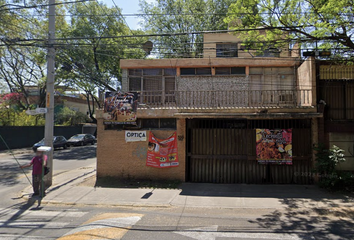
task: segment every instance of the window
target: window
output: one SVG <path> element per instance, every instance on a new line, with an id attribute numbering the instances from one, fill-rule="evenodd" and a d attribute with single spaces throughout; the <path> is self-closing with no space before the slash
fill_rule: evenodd
<path id="1" fill-rule="evenodd" d="M 145 128 L 159 128 L 159 119 L 142 119 L 142 127 Z"/>
<path id="2" fill-rule="evenodd" d="M 231 74 L 234 75 L 245 75 L 246 73 L 245 67 L 232 67 L 231 70 Z"/>
<path id="3" fill-rule="evenodd" d="M 143 75 L 146 76 L 162 76 L 162 69 L 143 69 Z"/>
<path id="4" fill-rule="evenodd" d="M 158 129 L 176 129 L 176 119 L 174 118 L 158 118 L 156 119 L 142 119 L 142 128 L 153 129 L 151 128 Z"/>
<path id="5" fill-rule="evenodd" d="M 220 43 L 216 44 L 216 57 L 238 57 L 238 48 L 236 43 Z"/>
<path id="6" fill-rule="evenodd" d="M 245 75 L 245 67 L 217 67 L 215 70 L 215 75 Z"/>
<path id="7" fill-rule="evenodd" d="M 159 68 L 153 69 L 129 69 L 129 91 L 163 91 L 162 86 L 163 81 L 166 81 L 165 85 L 168 87 L 167 91 L 174 91 L 176 71 L 177 70 L 173 68 L 169 68 L 163 69 Z"/>
<path id="8" fill-rule="evenodd" d="M 256 57 L 280 57 L 280 50 L 272 46 L 263 46 L 261 50 L 257 53 L 256 52 Z"/>
<path id="9" fill-rule="evenodd" d="M 180 70 L 180 74 L 183 75 L 195 75 L 195 68 L 181 68 Z"/>
<path id="10" fill-rule="evenodd" d="M 211 68 L 207 67 L 209 68 L 181 68 L 180 70 L 180 74 L 183 75 L 211 75 Z"/>
<path id="11" fill-rule="evenodd" d="M 142 74 L 142 69 L 129 69 L 129 76 L 141 76 Z"/>
<path id="12" fill-rule="evenodd" d="M 141 91 L 141 77 L 130 77 L 129 80 L 129 91 Z"/>
<path id="13" fill-rule="evenodd" d="M 148 76 L 150 77 L 144 77 L 143 80 L 143 85 L 144 91 L 161 91 L 162 89 L 162 76 L 156 76 L 152 77 Z"/>
<path id="14" fill-rule="evenodd" d="M 170 128 L 175 129 L 176 127 L 176 119 L 172 118 L 164 118 L 160 119 L 160 128 Z"/>

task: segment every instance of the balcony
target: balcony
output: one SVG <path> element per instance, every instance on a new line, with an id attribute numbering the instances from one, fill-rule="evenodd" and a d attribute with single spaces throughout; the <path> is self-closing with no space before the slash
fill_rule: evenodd
<path id="1" fill-rule="evenodd" d="M 308 89 L 309 90 L 235 90 L 223 91 L 219 90 L 197 91 L 172 91 L 168 92 L 162 91 L 140 91 L 139 108 L 170 108 L 193 109 L 212 109 L 235 108 L 288 108 L 309 107 L 313 106 L 312 94 L 312 90 Z"/>

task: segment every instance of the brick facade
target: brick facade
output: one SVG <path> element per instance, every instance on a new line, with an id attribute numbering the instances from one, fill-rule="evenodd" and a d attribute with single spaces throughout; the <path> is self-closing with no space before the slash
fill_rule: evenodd
<path id="1" fill-rule="evenodd" d="M 97 176 L 100 177 L 110 176 L 118 178 L 149 179 L 164 179 L 185 181 L 185 120 L 186 119 L 177 119 L 178 152 L 179 162 L 179 166 L 170 168 L 160 169 L 146 166 L 146 158 L 148 142 L 148 136 L 146 142 L 125 142 L 125 130 L 104 130 L 103 119 L 99 117 L 97 127 L 98 140 L 97 147 Z M 169 137 L 175 130 L 152 130 L 153 134 L 158 138 L 163 139 Z M 149 134 L 149 129 L 145 131 Z"/>

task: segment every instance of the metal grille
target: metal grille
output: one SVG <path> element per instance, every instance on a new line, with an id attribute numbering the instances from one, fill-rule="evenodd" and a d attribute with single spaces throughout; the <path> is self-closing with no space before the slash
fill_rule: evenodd
<path id="1" fill-rule="evenodd" d="M 305 174 L 310 173 L 312 164 L 311 159 L 312 150 L 311 147 L 311 120 L 245 120 L 223 119 L 194 119 L 187 122 L 187 156 L 188 158 L 187 171 L 188 180 L 192 182 L 233 183 L 286 183 L 307 184 L 312 183 L 312 178 Z M 256 139 L 255 128 L 267 128 L 271 129 L 284 128 L 293 128 L 293 150 L 294 156 L 292 165 L 265 165 L 259 164 L 256 160 Z"/>
<path id="2" fill-rule="evenodd" d="M 141 91 L 141 77 L 130 77 L 129 80 L 129 91 Z"/>
<path id="3" fill-rule="evenodd" d="M 162 90 L 162 77 L 159 77 L 155 76 L 153 77 L 144 77 L 144 90 L 149 91 L 154 90 L 152 91 Z"/>
<path id="4" fill-rule="evenodd" d="M 354 81 L 320 81 L 319 100 L 325 100 L 326 104 L 325 118 L 332 120 L 354 120 Z"/>

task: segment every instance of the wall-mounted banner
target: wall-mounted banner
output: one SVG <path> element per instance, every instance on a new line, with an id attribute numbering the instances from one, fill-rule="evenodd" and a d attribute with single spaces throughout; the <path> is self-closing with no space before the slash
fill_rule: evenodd
<path id="1" fill-rule="evenodd" d="M 277 129 L 273 130 L 267 129 L 256 129 L 256 151 L 257 159 L 259 163 L 264 163 L 285 164 L 292 164 L 292 129 Z"/>
<path id="2" fill-rule="evenodd" d="M 147 135 L 146 131 L 125 131 L 125 141 L 128 142 L 129 142 L 146 141 L 147 137 L 146 139 L 146 133 Z"/>
<path id="3" fill-rule="evenodd" d="M 104 121 L 104 124 L 136 124 L 136 118 L 137 120 L 136 114 L 138 102 L 138 97 L 137 93 L 132 93 L 110 92 L 106 92 L 105 96 L 104 111 L 103 117 Z"/>
<path id="4" fill-rule="evenodd" d="M 163 140 L 155 138 L 155 136 L 150 131 L 149 138 L 148 149 L 147 153 L 146 166 L 149 166 L 158 168 L 162 168 L 175 167 L 179 166 L 177 150 L 177 145 L 176 132 L 168 138 Z"/>

